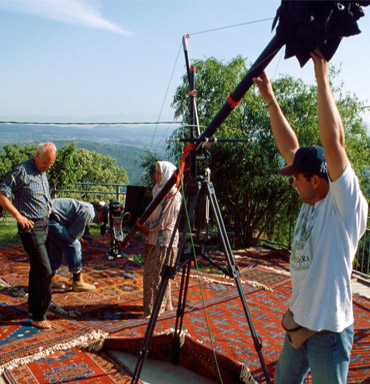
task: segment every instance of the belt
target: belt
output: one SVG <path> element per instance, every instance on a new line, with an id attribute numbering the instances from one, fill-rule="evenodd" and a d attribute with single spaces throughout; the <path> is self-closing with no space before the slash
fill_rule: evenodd
<path id="1" fill-rule="evenodd" d="M 38 218 L 29 218 L 27 219 L 34 221 L 32 222 L 42 221 L 46 221 L 48 218 L 48 216 L 44 216 L 46 217 Z"/>

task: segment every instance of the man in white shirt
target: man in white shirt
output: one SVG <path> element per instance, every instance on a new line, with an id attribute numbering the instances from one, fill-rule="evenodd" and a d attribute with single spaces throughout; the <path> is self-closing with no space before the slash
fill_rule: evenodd
<path id="1" fill-rule="evenodd" d="M 274 94 L 271 83 L 264 72 L 259 77 L 253 79 L 266 102 L 270 115 L 271 127 L 279 150 L 288 165 L 281 170 L 282 175 L 293 176 L 294 181 L 293 186 L 299 193 L 303 203 L 296 225 L 290 260 L 290 267 L 293 291 L 289 303 L 293 321 L 309 336 L 299 347 L 287 333 L 275 374 L 275 384 L 303 383 L 307 373 L 311 371 L 313 382 L 319 384 L 346 383 L 351 350 L 353 342 L 353 316 L 351 282 L 352 264 L 359 240 L 365 231 L 368 211 L 368 205 L 360 190 L 358 180 L 347 158 L 343 123 L 333 97 L 328 78 L 329 64 L 319 51 L 311 52 L 317 82 L 319 131 L 323 148 L 318 146 L 300 147 L 297 137 L 280 108 Z"/>

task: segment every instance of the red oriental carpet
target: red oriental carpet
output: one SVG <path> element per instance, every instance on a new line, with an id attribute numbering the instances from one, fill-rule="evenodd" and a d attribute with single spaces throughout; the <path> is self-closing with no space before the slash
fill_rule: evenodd
<path id="1" fill-rule="evenodd" d="M 75 383 L 76 382 L 83 384 L 131 384 L 132 372 L 108 352 L 92 352 L 84 351 L 78 348 L 72 348 L 67 351 L 59 351 L 41 360 L 24 365 L 11 371 L 7 370 L 4 375 L 8 383 L 23 384 Z"/>
<path id="2" fill-rule="evenodd" d="M 238 373 L 242 371 L 242 365 L 247 366 L 258 383 L 266 383 L 260 361 L 254 347 L 252 335 L 239 299 L 235 298 L 229 301 L 216 304 L 206 308 L 207 316 L 215 350 L 223 356 L 229 358 L 236 363 L 232 366 L 228 365 L 228 371 L 225 375 L 231 375 L 231 370 Z M 271 292 L 264 290 L 255 291 L 247 296 L 247 301 L 255 329 L 262 342 L 262 352 L 266 366 L 272 379 L 283 342 L 284 332 L 279 323 L 291 291 L 290 284 L 287 283 L 276 288 Z M 355 329 L 355 338 L 348 378 L 348 384 L 361 383 L 370 383 L 370 303 L 368 299 L 360 297 L 354 297 Z M 203 309 L 185 314 L 183 329 L 191 336 L 192 342 L 181 355 L 182 365 L 196 369 L 192 363 L 194 357 L 187 351 L 196 349 L 198 357 L 211 355 L 211 345 Z M 145 326 L 127 329 L 111 336 L 104 341 L 105 348 L 119 349 L 128 352 L 137 354 L 141 346 L 142 338 L 146 330 Z M 155 334 L 159 335 L 174 326 L 174 319 L 159 319 L 156 324 Z M 219 383 L 216 366 L 212 360 L 207 370 L 215 381 Z M 167 353 L 163 353 L 163 359 L 170 359 L 172 343 L 164 347 Z M 230 376 L 222 377 L 224 383 L 237 381 L 227 381 Z M 153 350 L 157 351 L 158 347 L 155 340 Z M 311 379 L 307 378 L 306 383 L 311 383 Z M 194 342 L 200 342 L 198 346 L 194 346 Z M 199 372 L 204 374 L 204 370 L 200 368 Z"/>
<path id="3" fill-rule="evenodd" d="M 132 262 L 129 257 L 143 252 L 142 244 L 133 242 L 124 257 L 110 261 L 104 256 L 110 247 L 103 244 L 83 249 L 84 278 L 88 282 L 96 282 L 97 290 L 92 292 L 53 291 L 52 304 L 48 318 L 53 322 L 53 329 L 49 331 L 38 330 L 30 326 L 30 319 L 26 312 L 26 294 L 28 283 L 28 258 L 21 245 L 0 250 L 0 370 L 6 372 L 6 380 L 11 384 L 32 383 L 79 382 L 92 383 L 125 383 L 130 381 L 131 372 L 108 353 L 109 348 L 135 353 L 139 351 L 148 320 L 142 318 L 142 267 Z M 185 336 L 179 357 L 180 364 L 202 374 L 206 372 L 215 382 L 220 382 L 214 360 L 205 313 L 207 317 L 215 351 L 224 383 L 235 383 L 242 382 L 239 376 L 249 369 L 257 383 L 264 383 L 265 379 L 246 317 L 233 279 L 202 273 L 198 277 L 194 271 L 190 279 L 183 328 Z M 268 370 L 272 379 L 283 340 L 284 333 L 280 324 L 280 318 L 285 310 L 290 291 L 287 255 L 283 252 L 251 252 L 242 250 L 234 253 L 237 263 L 241 269 L 241 282 L 255 329 L 263 344 L 262 353 Z M 354 296 L 355 326 L 355 341 L 350 368 L 348 383 L 370 383 L 370 300 Z M 176 311 L 161 315 L 156 324 L 149 354 L 164 360 L 170 360 L 173 341 L 172 336 L 165 334 L 175 325 Z M 176 309 L 181 273 L 172 282 L 173 302 Z M 70 274 L 65 264 L 58 271 L 58 279 L 70 284 Z M 219 253 L 213 256 L 221 260 L 223 255 Z M 92 348 L 95 352 L 79 348 Z M 97 352 L 103 343 L 105 348 Z"/>

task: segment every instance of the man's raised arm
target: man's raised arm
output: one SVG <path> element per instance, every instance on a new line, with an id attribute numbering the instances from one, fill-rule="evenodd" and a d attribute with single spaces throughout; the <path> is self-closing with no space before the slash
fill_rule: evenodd
<path id="1" fill-rule="evenodd" d="M 317 83 L 318 101 L 318 115 L 320 136 L 326 159 L 330 178 L 333 182 L 340 177 L 348 164 L 348 159 L 345 150 L 345 135 L 342 120 L 334 100 L 328 77 L 329 63 L 324 58 L 318 49 L 311 53 L 314 64 L 315 74 Z"/>
<path id="2" fill-rule="evenodd" d="M 266 103 L 270 116 L 270 121 L 272 130 L 278 149 L 285 160 L 286 164 L 289 165 L 293 163 L 295 153 L 299 148 L 299 143 L 296 135 L 283 113 L 275 97 L 272 85 L 264 70 L 258 78 L 253 78 L 253 79 Z"/>

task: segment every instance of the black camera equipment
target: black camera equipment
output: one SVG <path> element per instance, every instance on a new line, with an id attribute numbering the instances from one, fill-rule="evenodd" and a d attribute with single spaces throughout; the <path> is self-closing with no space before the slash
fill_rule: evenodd
<path id="1" fill-rule="evenodd" d="M 118 200 L 114 199 L 109 199 L 109 213 L 108 211 L 109 218 L 109 230 L 111 238 L 111 246 L 109 250 L 106 255 L 109 260 L 113 260 L 113 259 L 121 257 L 121 252 L 120 245 L 123 240 L 122 225 L 122 215 L 123 207 Z"/>
<path id="2" fill-rule="evenodd" d="M 196 111 L 194 84 L 194 70 L 189 64 L 186 40 L 187 36 L 183 38 L 183 42 L 189 82 L 191 129 L 190 142 L 184 152 L 180 166 L 148 206 L 134 227 L 121 244 L 121 248 L 125 247 L 159 204 L 181 178 L 186 163 L 190 171 L 189 179 L 185 184 L 184 192 L 185 196 L 175 226 L 179 228 L 181 218 L 186 211 L 187 219 L 182 229 L 182 235 L 179 245 L 177 257 L 173 266 L 169 265 L 169 250 L 161 272 L 161 281 L 141 347 L 131 383 L 138 383 L 143 364 L 146 357 L 169 279 L 173 279 L 178 271 L 182 271 L 172 356 L 173 362 L 177 363 L 180 350 L 180 336 L 185 310 L 191 263 L 195 258 L 204 257 L 226 274 L 234 278 L 254 343 L 267 383 L 271 382 L 262 354 L 262 342 L 256 334 L 239 277 L 239 269 L 235 262 L 212 183 L 209 179 L 208 168 L 208 154 L 206 149 L 209 145 L 211 137 L 241 100 L 253 83 L 253 77 L 258 77 L 282 47 L 286 44 L 286 58 L 295 55 L 303 67 L 310 52 L 318 46 L 328 61 L 339 45 L 341 37 L 359 33 L 355 20 L 364 15 L 360 5 L 368 5 L 368 1 L 352 2 L 322 1 L 283 1 L 277 12 L 274 24 L 279 20 L 276 34 L 255 62 L 202 134 L 200 134 Z M 206 254 L 202 245 L 197 244 L 200 239 L 200 230 L 207 200 L 214 216 L 227 264 L 227 268 L 223 268 Z M 198 199 L 200 200 L 200 212 L 198 225 L 195 236 L 195 246 L 193 251 L 185 251 L 186 234 L 190 231 L 190 219 L 194 212 Z M 197 136 L 194 137 L 193 127 L 197 128 Z M 171 249 L 174 236 L 167 249 Z M 343 24 L 343 16 L 346 20 Z"/>

